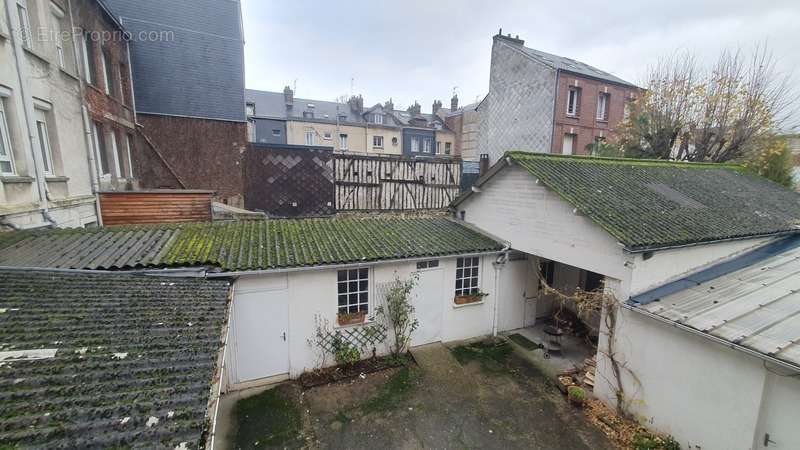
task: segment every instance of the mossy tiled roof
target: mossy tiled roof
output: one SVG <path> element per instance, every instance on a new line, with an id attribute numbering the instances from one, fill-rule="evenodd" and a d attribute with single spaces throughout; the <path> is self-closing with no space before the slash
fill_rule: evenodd
<path id="1" fill-rule="evenodd" d="M 59 273 L 42 271 L 0 270 L 0 444 L 0 448 L 174 448 L 184 444 L 185 448 L 201 448 L 208 421 L 208 404 L 223 332 L 229 288 L 227 281 L 192 278 L 170 278 L 113 274 Z"/>
<path id="2" fill-rule="evenodd" d="M 792 191 L 746 171 L 742 167 L 728 164 L 706 164 L 643 160 L 552 155 L 510 151 L 506 156 L 599 225 L 631 250 L 643 250 L 729 239 L 794 232 L 800 224 L 800 196 Z"/>
<path id="3" fill-rule="evenodd" d="M 443 217 L 402 218 L 387 216 L 375 218 L 289 219 L 239 222 L 60 230 L 41 232 L 14 232 L 0 237 L 0 266 L 105 269 L 148 267 L 216 266 L 225 271 L 259 270 L 376 261 L 390 259 L 451 255 L 498 250 L 503 247 L 500 243 L 461 224 Z"/>

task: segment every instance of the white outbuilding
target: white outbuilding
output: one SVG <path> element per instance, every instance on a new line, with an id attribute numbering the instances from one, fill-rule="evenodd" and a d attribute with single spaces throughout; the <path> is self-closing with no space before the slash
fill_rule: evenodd
<path id="1" fill-rule="evenodd" d="M 623 401 L 627 410 L 648 426 L 675 437 L 686 448 L 719 449 L 800 448 L 800 294 L 800 272 L 796 236 L 800 222 L 799 195 L 734 165 L 681 163 L 510 152 L 452 205 L 456 217 L 509 244 L 512 250 L 526 254 L 537 270 L 528 268 L 524 292 L 515 299 L 500 304 L 499 319 L 502 328 L 530 327 L 552 312 L 552 300 L 535 292 L 539 272 L 560 290 L 593 289 L 602 278 L 606 291 L 618 300 L 616 327 L 610 332 L 602 319 L 594 395 L 615 406 L 619 391 L 608 353 L 609 339 L 613 339 L 614 360 L 619 362 Z"/>

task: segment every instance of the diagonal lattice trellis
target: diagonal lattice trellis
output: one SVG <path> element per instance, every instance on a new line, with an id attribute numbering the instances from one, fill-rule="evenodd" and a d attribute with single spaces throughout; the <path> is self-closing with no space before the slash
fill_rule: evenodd
<path id="1" fill-rule="evenodd" d="M 349 328 L 336 330 L 328 333 L 320 344 L 325 351 L 332 353 L 336 351 L 336 344 L 342 340 L 346 341 L 362 349 L 367 349 L 373 347 L 377 344 L 386 340 L 387 336 L 387 329 L 385 325 L 381 324 L 376 324 L 361 327 Z"/>

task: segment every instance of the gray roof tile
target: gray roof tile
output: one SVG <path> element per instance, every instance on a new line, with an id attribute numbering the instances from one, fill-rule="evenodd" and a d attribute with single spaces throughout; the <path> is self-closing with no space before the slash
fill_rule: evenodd
<path id="1" fill-rule="evenodd" d="M 635 85 L 607 72 L 582 62 L 568 58 L 525 47 L 521 47 L 524 52 L 532 58 L 542 63 L 555 69 L 572 72 L 577 74 L 628 86 L 635 87 Z"/>
<path id="2" fill-rule="evenodd" d="M 173 448 L 185 442 L 188 448 L 198 448 L 202 443 L 207 421 L 207 406 L 222 336 L 229 287 L 226 281 L 105 274 L 65 273 L 41 271 L 0 270 L 0 352 L 56 350 L 53 358 L 4 360 L 0 364 L 0 446 L 31 448 L 121 448 L 126 447 Z"/>

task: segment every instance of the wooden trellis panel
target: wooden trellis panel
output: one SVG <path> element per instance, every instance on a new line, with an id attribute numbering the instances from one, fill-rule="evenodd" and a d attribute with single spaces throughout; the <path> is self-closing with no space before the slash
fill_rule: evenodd
<path id="1" fill-rule="evenodd" d="M 459 195 L 461 178 L 461 164 L 460 160 L 444 159 L 420 159 L 391 156 L 361 156 L 335 154 L 334 159 L 335 202 L 337 211 L 394 210 L 439 209 L 445 208 Z"/>

